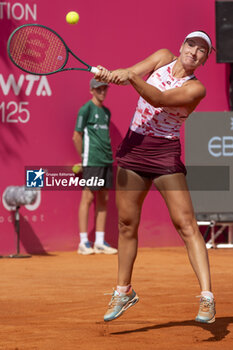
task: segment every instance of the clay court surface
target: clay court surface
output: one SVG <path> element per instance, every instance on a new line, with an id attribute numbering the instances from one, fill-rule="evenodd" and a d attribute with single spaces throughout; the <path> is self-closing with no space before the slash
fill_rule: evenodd
<path id="1" fill-rule="evenodd" d="M 219 349 L 229 350 L 233 349 L 233 249 L 218 249 L 209 251 L 214 292 L 217 302 L 217 318 L 215 323 L 211 325 L 205 325 L 194 322 L 198 307 L 198 299 L 199 289 L 187 258 L 185 248 L 140 248 L 136 263 L 133 279 L 133 285 L 140 298 L 139 303 L 130 309 L 119 319 L 106 324 L 102 321 L 110 296 L 103 293 L 111 293 L 111 288 L 114 287 L 117 267 L 117 256 L 95 255 L 87 257 L 78 255 L 74 252 L 58 252 L 45 256 L 34 256 L 28 259 L 1 259 L 0 328 L 0 350 L 73 350 L 77 349 L 122 350 L 144 350 L 148 349 L 171 350 Z"/>

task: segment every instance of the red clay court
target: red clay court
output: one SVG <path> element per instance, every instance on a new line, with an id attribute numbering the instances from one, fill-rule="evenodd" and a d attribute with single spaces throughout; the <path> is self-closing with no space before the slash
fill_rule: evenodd
<path id="1" fill-rule="evenodd" d="M 41 256 L 34 256 L 29 259 L 1 259 L 1 307 L 0 350 L 71 350 L 75 349 L 86 350 L 99 349 L 124 350 L 151 349 L 166 350 L 193 350 L 218 349 L 231 350 L 233 346 L 233 304 L 232 297 L 233 283 L 232 260 L 232 250 L 221 249 L 209 250 L 212 277 L 217 309 L 216 322 L 210 325 L 197 323 L 194 320 L 199 307 L 198 300 L 199 288 L 188 260 L 185 248 L 141 248 L 136 261 L 133 279 L 133 285 L 140 298 L 139 303 L 124 313 L 122 317 L 110 323 L 104 323 L 103 318 L 110 296 L 103 293 L 111 293 L 111 287 L 115 286 L 115 280 L 117 265 L 117 256 L 95 255 L 87 257 L 78 255 L 74 252 L 59 252 Z"/>

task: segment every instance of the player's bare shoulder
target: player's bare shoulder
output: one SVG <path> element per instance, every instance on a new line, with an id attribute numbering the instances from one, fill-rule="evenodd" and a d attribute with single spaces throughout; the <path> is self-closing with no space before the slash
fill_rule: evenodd
<path id="1" fill-rule="evenodd" d="M 177 57 L 168 49 L 163 48 L 155 52 L 156 58 L 156 63 L 154 69 L 155 70 L 156 70 L 161 67 L 166 65 L 175 60 Z"/>

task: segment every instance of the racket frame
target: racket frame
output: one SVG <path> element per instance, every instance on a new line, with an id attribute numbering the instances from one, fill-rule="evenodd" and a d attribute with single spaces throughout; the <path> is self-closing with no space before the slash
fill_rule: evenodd
<path id="1" fill-rule="evenodd" d="M 7 47 L 8 56 L 13 63 L 15 65 L 20 69 L 27 73 L 34 75 L 42 76 L 45 75 L 49 75 L 60 72 L 65 71 L 70 71 L 75 70 L 86 71 L 94 73 L 94 74 L 98 72 L 98 68 L 92 66 L 88 64 L 82 60 L 71 51 L 65 42 L 59 34 L 52 29 L 46 26 L 40 24 L 36 24 L 35 23 L 31 24 L 25 24 L 18 27 L 12 32 L 8 40 Z M 66 58 L 63 64 L 59 69 L 52 72 L 44 73 L 35 73 L 27 70 L 23 68 L 15 62 L 11 55 L 10 50 L 10 44 L 13 37 L 17 31 L 24 27 L 32 27 L 32 26 L 45 28 L 57 36 L 61 41 L 64 45 L 66 50 Z M 87 67 L 88 68 L 62 68 L 67 64 L 69 57 L 69 53 L 81 63 Z"/>

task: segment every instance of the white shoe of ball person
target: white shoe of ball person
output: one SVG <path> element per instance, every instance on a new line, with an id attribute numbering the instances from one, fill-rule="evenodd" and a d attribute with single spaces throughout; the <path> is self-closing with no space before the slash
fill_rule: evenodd
<path id="1" fill-rule="evenodd" d="M 117 249 L 116 249 L 112 247 L 105 241 L 104 240 L 103 244 L 99 244 L 95 243 L 94 246 L 94 253 L 99 254 L 117 254 Z"/>
<path id="2" fill-rule="evenodd" d="M 88 241 L 84 243 L 80 243 L 78 247 L 77 253 L 80 254 L 85 255 L 89 255 L 94 254 L 94 249 L 92 247 L 90 242 Z"/>

